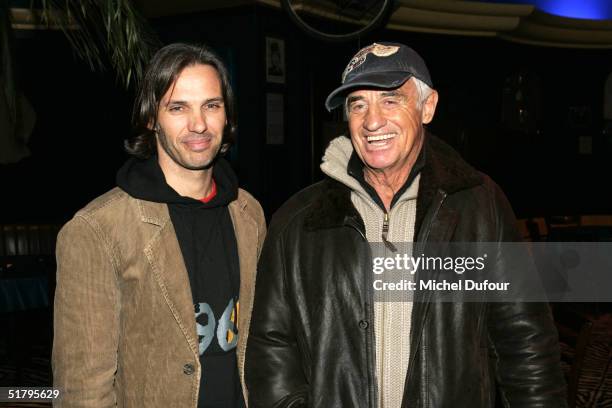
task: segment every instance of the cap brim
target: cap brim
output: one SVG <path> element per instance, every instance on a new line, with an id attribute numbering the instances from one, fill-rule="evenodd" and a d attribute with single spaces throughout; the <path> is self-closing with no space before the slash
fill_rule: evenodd
<path id="1" fill-rule="evenodd" d="M 365 74 L 360 75 L 352 81 L 348 81 L 330 93 L 326 100 L 325 105 L 328 111 L 329 111 L 343 104 L 346 95 L 357 88 L 370 88 L 393 89 L 399 87 L 412 77 L 413 75 L 404 71 L 395 71 L 391 72 L 388 72 Z"/>

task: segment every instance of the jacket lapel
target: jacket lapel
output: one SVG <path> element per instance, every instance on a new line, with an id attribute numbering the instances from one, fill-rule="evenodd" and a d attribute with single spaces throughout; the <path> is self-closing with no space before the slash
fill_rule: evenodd
<path id="1" fill-rule="evenodd" d="M 432 244 L 436 247 L 435 251 L 439 251 L 442 245 L 449 242 L 457 224 L 458 220 L 458 213 L 453 209 L 442 205 L 439 209 L 431 208 L 424 220 L 424 224 L 421 229 L 422 234 L 419 236 L 419 240 L 416 244 L 424 244 L 423 252 L 429 254 L 428 244 Z M 409 383 L 414 367 L 415 357 L 420 345 L 421 336 L 427 316 L 432 295 L 432 291 L 419 291 L 415 291 L 415 298 L 412 313 L 412 321 L 410 333 L 410 346 L 409 367 L 407 372 L 406 383 Z M 439 271 L 433 272 L 427 271 L 425 276 L 422 270 L 418 270 L 416 277 L 416 281 L 433 279 L 438 280 Z M 426 242 L 420 242 L 422 238 Z M 416 252 L 421 253 L 421 249 Z M 431 254 L 436 256 L 441 254 Z"/>
<path id="2" fill-rule="evenodd" d="M 250 314 L 248 312 L 252 306 L 253 300 L 253 283 L 255 278 L 257 257 L 258 235 L 259 233 L 256 221 L 246 213 L 246 203 L 239 195 L 238 199 L 230 203 L 228 207 L 234 228 L 238 251 L 240 272 L 240 291 L 239 295 L 241 312 L 239 314 L 238 328 L 241 332 L 249 324 L 246 320 Z"/>
<path id="3" fill-rule="evenodd" d="M 145 254 L 148 260 L 158 287 L 165 301 L 186 339 L 193 352 L 198 355 L 198 348 L 194 308 L 189 279 L 185 265 L 173 225 L 170 221 L 167 205 L 139 200 L 139 204 L 142 222 L 154 225 L 157 229 L 144 249 Z"/>
<path id="4" fill-rule="evenodd" d="M 427 253 L 429 243 L 436 245 L 449 242 L 457 225 L 459 218 L 458 212 L 450 207 L 444 205 L 447 196 L 461 190 L 481 184 L 483 180 L 481 175 L 461 158 L 456 152 L 445 143 L 429 133 L 425 146 L 426 164 L 422 172 L 417 201 L 417 207 L 416 222 L 418 226 L 418 236 L 416 245 L 422 245 L 422 249 Z M 416 291 L 412 314 L 412 321 L 410 337 L 410 349 L 409 366 L 406 378 L 406 384 L 410 383 L 412 374 L 414 370 L 416 354 L 419 349 L 423 330 L 428 314 L 432 293 L 428 291 Z M 437 279 L 438 275 L 429 273 L 426 279 Z M 419 270 L 416 280 L 425 278 Z"/>
<path id="5" fill-rule="evenodd" d="M 254 216 L 250 214 L 246 199 L 242 195 L 242 191 L 240 189 L 239 194 L 237 199 L 228 205 L 229 212 L 232 220 L 236 239 L 239 259 L 240 275 L 238 326 L 239 335 L 238 339 L 237 352 L 238 367 L 242 386 L 245 393 L 245 399 L 248 400 L 246 393 L 246 386 L 244 378 L 244 364 L 246 352 L 246 341 L 248 336 L 254 296 L 256 270 L 258 255 L 265 231 L 260 231 Z"/>

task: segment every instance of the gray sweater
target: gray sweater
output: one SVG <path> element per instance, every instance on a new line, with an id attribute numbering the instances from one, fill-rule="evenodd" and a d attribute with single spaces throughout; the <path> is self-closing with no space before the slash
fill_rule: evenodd
<path id="1" fill-rule="evenodd" d="M 378 388 L 378 408 L 400 408 L 402 400 L 409 355 L 412 302 L 397 302 L 397 295 L 385 291 L 377 294 L 374 306 L 374 321 L 376 345 L 376 373 Z M 382 244 L 383 227 L 385 212 L 370 196 L 359 182 L 348 173 L 347 169 L 349 160 L 353 152 L 352 142 L 347 137 L 341 136 L 331 142 L 324 155 L 321 169 L 328 176 L 348 186 L 351 190 L 351 200 L 364 222 L 368 241 L 377 245 Z M 388 227 L 387 241 L 398 243 L 411 243 L 414 237 L 417 195 L 420 175 L 419 174 L 387 213 Z"/>

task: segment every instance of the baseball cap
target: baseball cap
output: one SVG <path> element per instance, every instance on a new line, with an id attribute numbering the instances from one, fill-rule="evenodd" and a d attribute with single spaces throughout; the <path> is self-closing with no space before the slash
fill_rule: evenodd
<path id="1" fill-rule="evenodd" d="M 342 85 L 330 93 L 325 102 L 326 108 L 330 111 L 343 103 L 346 95 L 356 88 L 367 87 L 372 87 L 386 89 L 391 89 L 399 87 L 411 77 L 416 78 L 433 88 L 432 82 L 425 61 L 411 48 L 400 43 L 383 42 L 372 44 L 359 50 L 349 62 L 342 75 Z"/>

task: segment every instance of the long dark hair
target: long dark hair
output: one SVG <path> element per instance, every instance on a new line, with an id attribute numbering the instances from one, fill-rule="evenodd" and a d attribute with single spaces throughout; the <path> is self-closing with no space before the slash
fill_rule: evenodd
<path id="1" fill-rule="evenodd" d="M 222 145 L 220 151 L 221 155 L 226 152 L 234 141 L 236 130 L 236 123 L 234 97 L 229 81 L 228 71 L 221 59 L 209 48 L 203 45 L 193 45 L 181 43 L 174 43 L 161 48 L 153 57 L 149 64 L 135 101 L 132 118 L 135 136 L 125 141 L 125 148 L 128 153 L 140 158 L 148 158 L 156 152 L 155 127 L 157 120 L 159 105 L 162 98 L 183 70 L 187 67 L 199 64 L 209 65 L 216 69 L 220 79 L 226 114 L 227 124 L 224 129 Z"/>

